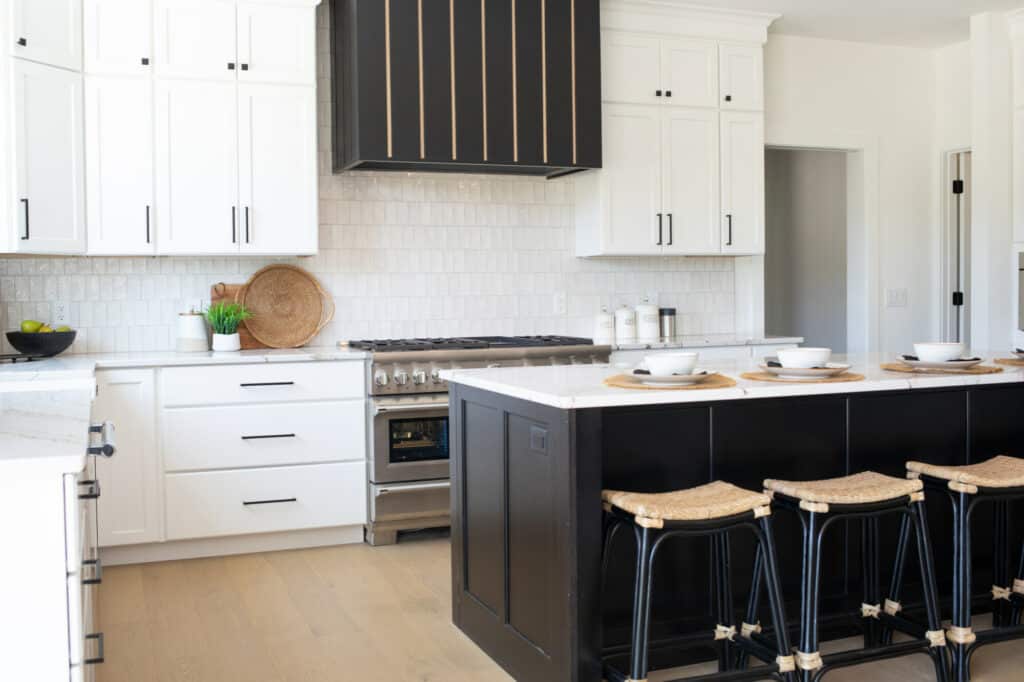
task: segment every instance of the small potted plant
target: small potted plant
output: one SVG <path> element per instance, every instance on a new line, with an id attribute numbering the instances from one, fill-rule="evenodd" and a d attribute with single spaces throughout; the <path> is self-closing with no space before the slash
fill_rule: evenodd
<path id="1" fill-rule="evenodd" d="M 237 303 L 220 302 L 211 305 L 207 310 L 205 316 L 213 330 L 212 341 L 212 351 L 240 351 L 240 338 L 238 332 L 238 327 L 241 322 L 251 317 L 251 313 L 243 306 Z"/>

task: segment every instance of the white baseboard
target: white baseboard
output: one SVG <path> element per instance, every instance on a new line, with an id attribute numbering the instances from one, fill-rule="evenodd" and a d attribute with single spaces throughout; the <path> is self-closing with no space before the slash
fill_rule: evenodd
<path id="1" fill-rule="evenodd" d="M 325 546 L 362 543 L 364 538 L 364 530 L 362 525 L 281 532 L 198 539 L 100 548 L 101 564 L 108 566 L 177 560 L 285 550 Z"/>

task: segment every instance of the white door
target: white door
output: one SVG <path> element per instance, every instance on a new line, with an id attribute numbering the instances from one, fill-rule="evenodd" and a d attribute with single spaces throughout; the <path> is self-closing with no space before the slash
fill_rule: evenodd
<path id="1" fill-rule="evenodd" d="M 15 214 L 16 234 L 14 250 L 26 253 L 83 253 L 85 245 L 83 176 L 82 105 L 82 78 L 80 74 L 57 68 L 15 59 L 13 68 L 15 107 L 15 135 L 17 182 Z"/>
<path id="2" fill-rule="evenodd" d="M 239 85 L 240 244 L 242 253 L 265 254 L 312 254 L 316 252 L 318 240 L 318 176 L 316 134 L 316 95 L 313 87 L 300 86 Z"/>
<path id="3" fill-rule="evenodd" d="M 84 47 L 85 69 L 88 73 L 105 74 L 148 74 L 152 67 L 153 51 L 152 0 L 84 0 Z"/>
<path id="4" fill-rule="evenodd" d="M 45 64 L 81 71 L 81 33 L 82 25 L 81 0 L 13 0 L 13 55 Z"/>
<path id="5" fill-rule="evenodd" d="M 666 213 L 668 229 L 666 233 L 664 254 L 716 254 L 721 252 L 719 217 L 719 117 L 717 110 L 672 108 L 664 110 L 662 126 L 663 208 Z"/>
<path id="6" fill-rule="evenodd" d="M 721 108 L 726 109 L 757 111 L 764 110 L 763 80 L 763 48 L 758 45 L 721 45 L 719 53 Z"/>
<path id="7" fill-rule="evenodd" d="M 661 81 L 661 41 L 657 37 L 613 31 L 602 31 L 602 99 L 607 102 L 650 104 L 664 101 L 664 87 Z"/>
<path id="8" fill-rule="evenodd" d="M 237 87 L 233 84 L 193 81 L 158 81 L 156 85 L 156 224 L 160 227 L 157 239 L 159 253 L 216 254 L 238 252 Z"/>
<path id="9" fill-rule="evenodd" d="M 660 135 L 661 107 L 605 104 L 603 127 L 604 161 L 602 173 L 602 195 L 605 199 L 602 233 L 603 251 L 605 255 L 645 255 L 661 253 L 665 237 L 666 220 L 661 207 L 661 140 Z"/>
<path id="10" fill-rule="evenodd" d="M 97 371 L 97 395 L 92 408 L 93 422 L 111 421 L 115 427 L 116 452 L 112 458 L 96 457 L 97 475 L 102 484 L 102 494 L 98 501 L 99 543 L 101 547 L 161 541 L 162 532 L 160 482 L 162 474 L 157 457 L 156 411 L 154 369 Z"/>
<path id="11" fill-rule="evenodd" d="M 249 82 L 264 82 L 315 85 L 316 33 L 315 8 L 311 6 L 278 6 L 266 4 L 240 3 L 238 7 L 238 40 L 239 80 Z"/>
<path id="12" fill-rule="evenodd" d="M 661 44 L 662 84 L 665 89 L 663 93 L 666 103 L 684 106 L 698 106 L 717 107 L 718 99 L 718 46 L 715 42 L 694 40 L 663 40 Z"/>
<path id="13" fill-rule="evenodd" d="M 154 255 L 156 241 L 154 213 L 153 136 L 153 87 L 149 79 L 133 79 L 87 76 L 85 82 L 85 127 L 88 253 L 108 255 Z"/>
<path id="14" fill-rule="evenodd" d="M 156 74 L 164 77 L 235 80 L 238 67 L 236 39 L 236 5 L 229 0 L 155 0 L 154 36 Z"/>
<path id="15" fill-rule="evenodd" d="M 763 115 L 758 112 L 722 112 L 720 123 L 721 148 L 722 204 L 721 208 L 722 252 L 728 254 L 764 254 L 764 146 Z"/>

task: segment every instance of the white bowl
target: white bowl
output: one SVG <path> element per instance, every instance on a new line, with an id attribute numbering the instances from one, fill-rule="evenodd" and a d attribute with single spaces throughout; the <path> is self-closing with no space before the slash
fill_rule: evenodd
<path id="1" fill-rule="evenodd" d="M 915 343 L 914 348 L 915 354 L 919 360 L 926 362 L 945 362 L 962 358 L 966 351 L 966 347 L 964 343 L 942 342 L 934 343 Z"/>
<path id="2" fill-rule="evenodd" d="M 644 357 L 644 365 L 653 376 L 669 376 L 677 374 L 686 375 L 692 374 L 696 366 L 699 354 L 695 352 L 667 352 L 648 355 Z"/>
<path id="3" fill-rule="evenodd" d="M 783 367 L 788 368 L 806 369 L 818 367 L 823 367 L 828 363 L 832 353 L 831 349 L 827 348 L 799 347 L 801 348 L 783 349 L 777 350 L 777 356 L 780 363 Z"/>

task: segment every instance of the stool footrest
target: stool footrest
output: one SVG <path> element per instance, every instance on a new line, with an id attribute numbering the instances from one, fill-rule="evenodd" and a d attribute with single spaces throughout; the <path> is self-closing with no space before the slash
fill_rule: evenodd
<path id="1" fill-rule="evenodd" d="M 870 662 L 900 657 L 917 652 L 928 652 L 932 648 L 927 641 L 914 640 L 916 641 L 901 642 L 868 649 L 857 649 L 829 654 L 822 657 L 825 669 L 850 666 L 865 662 Z"/>

